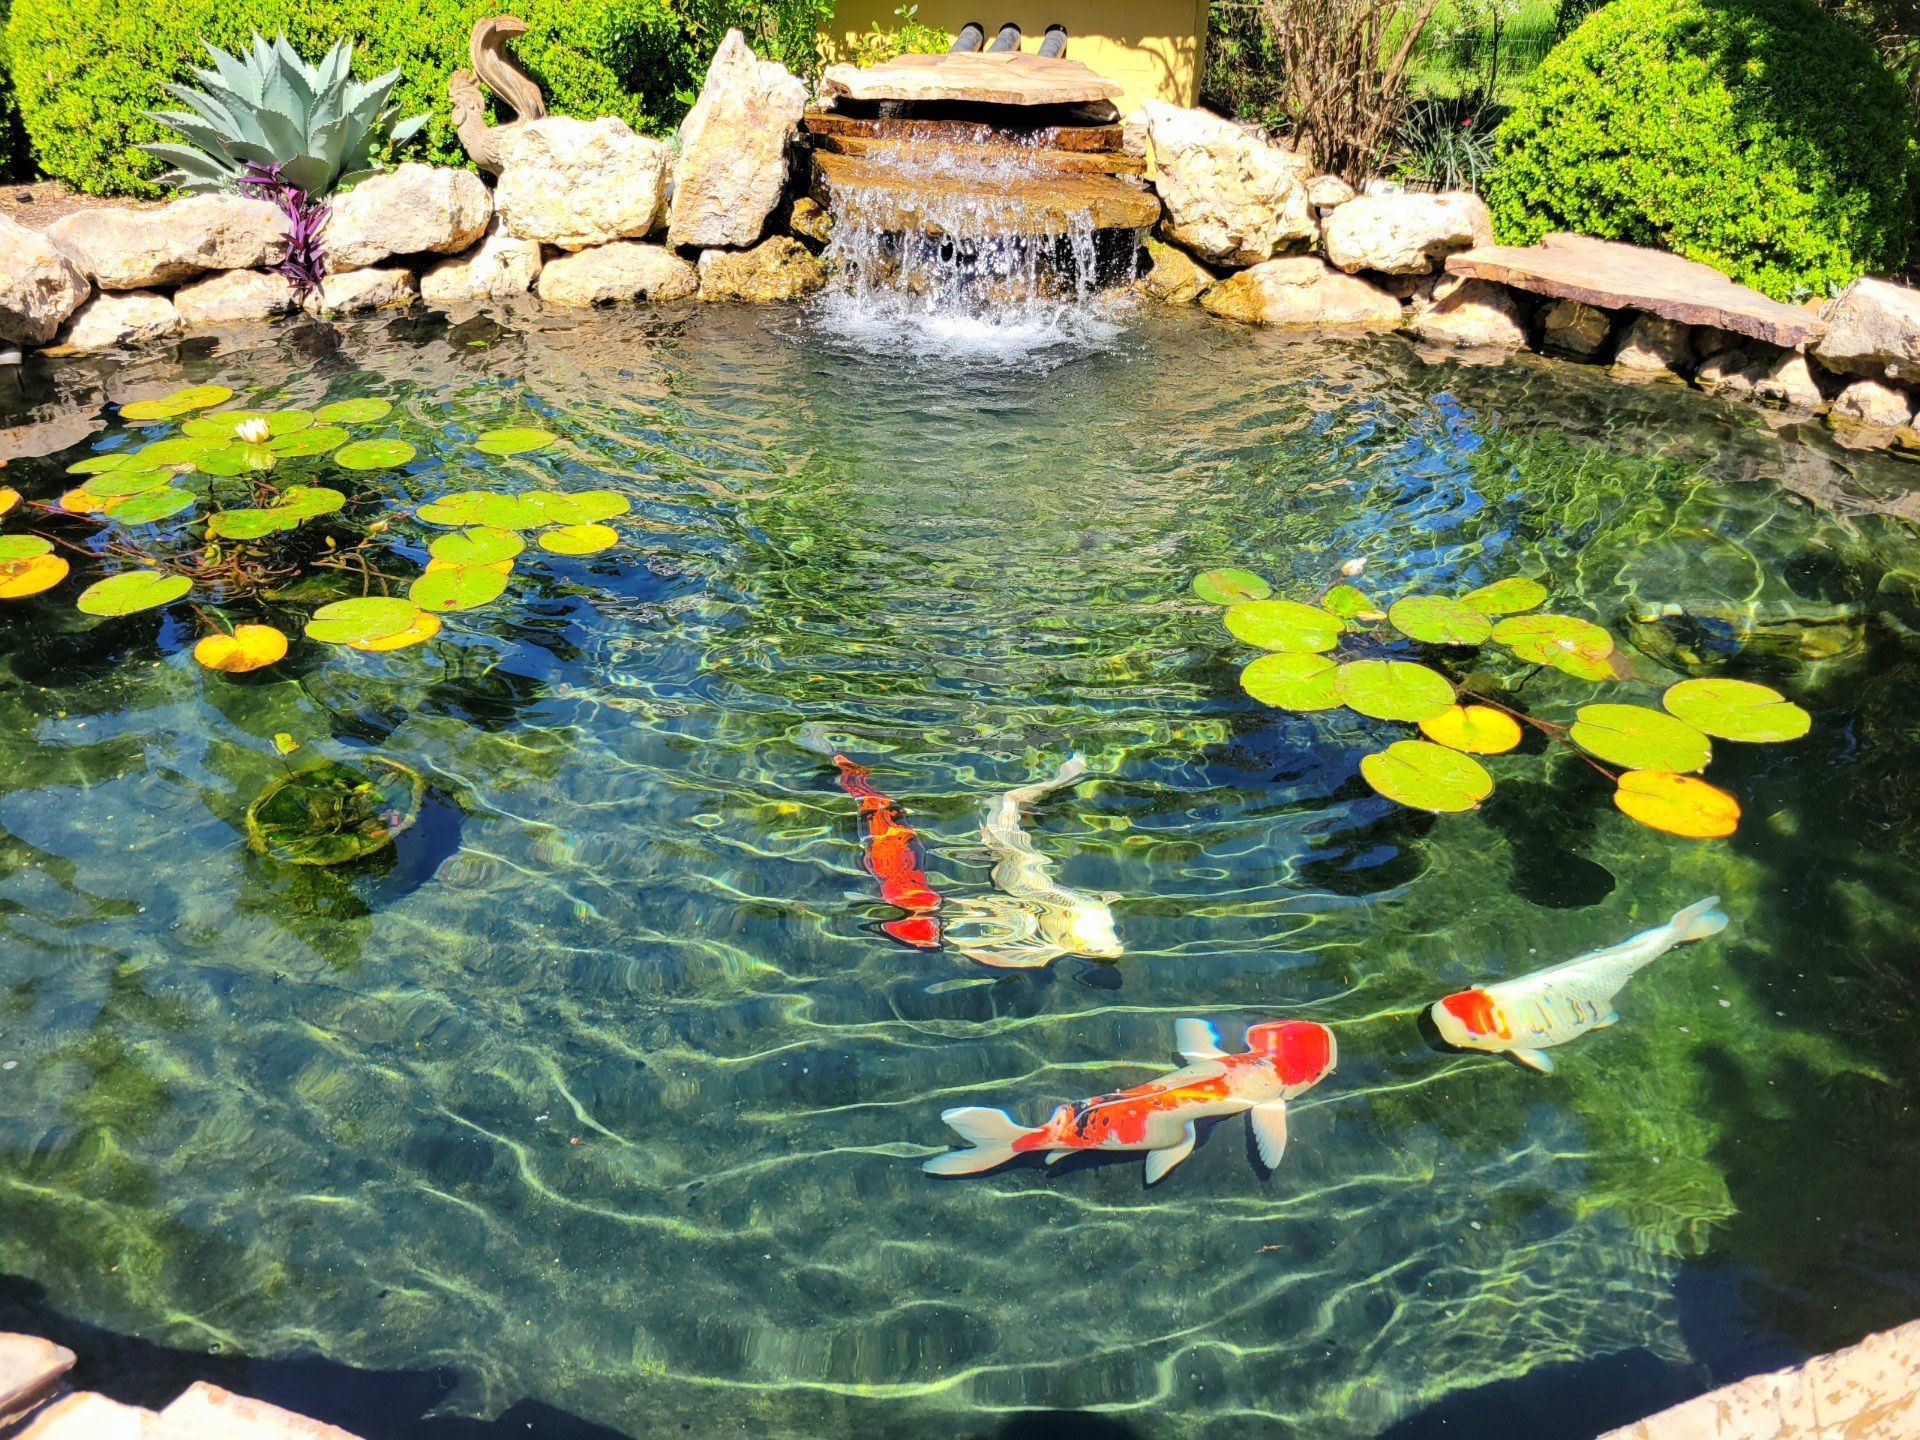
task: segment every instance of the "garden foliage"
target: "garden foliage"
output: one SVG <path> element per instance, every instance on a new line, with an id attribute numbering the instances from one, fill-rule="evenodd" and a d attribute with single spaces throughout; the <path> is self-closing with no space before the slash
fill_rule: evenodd
<path id="1" fill-rule="evenodd" d="M 1906 94 L 1860 33 L 1804 0 L 1614 0 L 1581 24 L 1534 72 L 1497 137 L 1498 155 L 1487 193 L 1501 240 L 1527 244 L 1556 229 L 1666 248 L 1723 269 L 1734 278 L 1787 301 L 1828 294 L 1865 271 L 1899 269 L 1906 260 L 1920 188 L 1920 151 Z"/>
<path id="2" fill-rule="evenodd" d="M 9 9 L 8 0 L 0 0 L 0 181 L 24 177 L 28 170 L 24 134 L 21 129 L 11 79 L 6 34 Z"/>

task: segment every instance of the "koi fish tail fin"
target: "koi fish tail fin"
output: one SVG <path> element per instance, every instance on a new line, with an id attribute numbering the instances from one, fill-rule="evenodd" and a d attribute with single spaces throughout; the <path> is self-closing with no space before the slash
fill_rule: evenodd
<path id="1" fill-rule="evenodd" d="M 1008 791 L 1005 798 L 1020 807 L 1032 806 L 1052 792 L 1069 787 L 1085 775 L 1088 767 L 1084 756 L 1076 751 L 1069 755 L 1051 777 Z"/>
<path id="2" fill-rule="evenodd" d="M 1676 945 L 1710 937 L 1722 931 L 1728 924 L 1728 916 L 1718 909 L 1719 896 L 1711 896 L 1677 912 L 1669 922 L 1669 930 Z"/>
<path id="3" fill-rule="evenodd" d="M 959 1107 L 942 1112 L 941 1119 L 967 1141 L 971 1148 L 956 1150 L 931 1158 L 923 1163 L 923 1171 L 932 1175 L 953 1176 L 975 1174 L 996 1168 L 1016 1157 L 1015 1142 L 1033 1131 L 1016 1123 L 1005 1111 L 982 1107 Z"/>
<path id="4" fill-rule="evenodd" d="M 827 759 L 832 759 L 839 753 L 828 737 L 825 727 L 818 722 L 808 722 L 793 734 L 793 742 L 801 748 Z"/>

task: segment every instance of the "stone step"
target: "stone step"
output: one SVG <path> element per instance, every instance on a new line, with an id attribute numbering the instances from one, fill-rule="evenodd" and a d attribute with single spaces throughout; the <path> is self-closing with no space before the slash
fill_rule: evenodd
<path id="1" fill-rule="evenodd" d="M 966 144 L 958 153 L 968 166 L 985 165 L 1028 170 L 1036 173 L 1144 175 L 1147 167 L 1145 159 L 1116 152 L 1093 152 L 1051 149 L 1035 145 L 1008 143 Z M 954 146 L 937 141 L 883 138 L 839 134 L 816 137 L 819 149 L 860 159 L 892 160 L 899 165 L 927 169 L 956 158 Z"/>
<path id="2" fill-rule="evenodd" d="M 83 1392 L 69 1395 L 33 1413 L 23 1429 L 10 1436 L 8 1440 L 172 1440 L 163 1429 L 164 1422 L 155 1412 L 123 1404 L 97 1393 Z"/>
<path id="3" fill-rule="evenodd" d="M 885 231 L 971 239 L 1010 235 L 1061 237 L 1090 222 L 1093 229 L 1143 229 L 1158 222 L 1161 202 L 1151 192 L 1107 175 L 1011 175 L 986 181 L 960 173 L 908 173 L 889 163 L 828 153 L 815 153 L 813 198 L 841 218 Z"/>
<path id="4" fill-rule="evenodd" d="M 1120 85 L 1102 77 L 1080 62 L 1025 53 L 950 53 L 934 55 L 903 55 L 890 62 L 869 67 L 841 64 L 827 67 L 822 86 L 827 97 L 867 101 L 935 101 L 1020 106 L 1056 105 L 1117 100 L 1124 92 Z"/>
<path id="5" fill-rule="evenodd" d="M 1116 124 L 997 124 L 974 119 L 906 118 L 849 115 L 812 110 L 803 120 L 803 129 L 812 137 L 854 137 L 880 140 L 924 142 L 950 146 L 1019 143 L 1056 151 L 1119 153 L 1124 149 L 1124 128 Z"/>
<path id="6" fill-rule="evenodd" d="M 360 1440 L 356 1436 L 337 1427 L 304 1417 L 259 1400 L 241 1396 L 206 1382 L 197 1382 L 162 1411 L 160 1432 L 142 1440 Z"/>
<path id="7" fill-rule="evenodd" d="M 37 1337 L 11 1333 L 0 1333 L 0 1429 L 52 1396 L 77 1360 L 74 1353 L 66 1348 Z"/>

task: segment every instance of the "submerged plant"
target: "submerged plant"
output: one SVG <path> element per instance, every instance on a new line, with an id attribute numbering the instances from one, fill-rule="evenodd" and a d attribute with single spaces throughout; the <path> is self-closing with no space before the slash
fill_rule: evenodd
<path id="1" fill-rule="evenodd" d="M 249 843 L 260 853 L 288 864 L 331 867 L 362 859 L 386 848 L 417 820 L 426 787 L 420 773 L 396 761 L 376 756 L 364 771 L 331 759 L 301 768 L 272 783 L 249 804 L 245 819 Z"/>
<path id="2" fill-rule="evenodd" d="M 193 70 L 203 89 L 168 83 L 164 89 L 188 109 L 149 112 L 150 117 L 175 129 L 188 144 L 152 143 L 141 147 L 175 167 L 162 181 L 192 192 L 233 191 L 257 171 L 271 171 L 277 182 L 319 199 L 368 170 L 375 147 L 401 144 L 417 133 L 429 117 L 424 114 L 401 121 L 390 97 L 401 73 L 397 68 L 366 82 L 351 79 L 353 51 L 350 41 L 340 40 L 317 67 L 308 65 L 281 34 L 271 43 L 256 33 L 250 53 L 239 58 L 203 41 L 215 68 Z"/>
<path id="3" fill-rule="evenodd" d="M 1722 838 L 1736 829 L 1741 811 L 1735 798 L 1698 777 L 1712 758 L 1711 738 L 1750 744 L 1796 740 L 1812 727 L 1808 713 L 1768 687 L 1733 679 L 1689 679 L 1667 688 L 1660 707 L 1598 702 L 1578 707 L 1570 723 L 1529 714 L 1517 693 L 1531 667 L 1547 667 L 1586 682 L 1607 683 L 1633 678 L 1609 631 L 1584 619 L 1538 611 L 1549 593 L 1537 580 L 1519 577 L 1501 580 L 1459 596 L 1413 595 L 1382 610 L 1352 583 L 1335 584 L 1310 603 L 1273 598 L 1269 582 L 1247 570 L 1222 568 L 1195 577 L 1193 591 L 1207 602 L 1225 606 L 1225 628 L 1240 641 L 1266 651 L 1242 669 L 1241 685 L 1254 700 L 1301 713 L 1347 708 L 1370 718 L 1418 726 L 1422 739 L 1400 739 L 1361 759 L 1360 774 L 1376 793 L 1411 808 L 1440 812 L 1472 810 L 1491 793 L 1495 779 L 1479 759 L 1516 750 L 1530 727 L 1553 744 L 1570 746 L 1615 785 L 1614 803 L 1624 814 L 1653 828 L 1692 838 Z M 1503 650 L 1527 670 L 1506 684 L 1489 661 Z M 1469 652 L 1477 665 L 1463 680 L 1448 656 Z M 1410 642 L 1421 658 L 1405 658 Z"/>

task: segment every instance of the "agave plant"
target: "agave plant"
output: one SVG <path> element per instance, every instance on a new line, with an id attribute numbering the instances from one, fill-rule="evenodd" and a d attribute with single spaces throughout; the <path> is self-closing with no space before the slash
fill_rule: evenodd
<path id="1" fill-rule="evenodd" d="M 190 144 L 152 143 L 141 147 L 175 167 L 164 181 L 195 193 L 237 189 L 249 175 L 271 170 L 277 181 L 318 200 L 366 170 L 375 145 L 405 142 L 426 122 L 426 114 L 396 122 L 398 108 L 389 101 L 400 74 L 398 68 L 365 83 L 351 79 L 352 43 L 340 40 L 317 68 L 306 64 L 282 34 L 270 43 L 256 33 L 250 54 L 242 59 L 206 43 L 214 68 L 193 70 L 204 90 L 171 83 L 163 88 L 188 109 L 148 112 L 150 117 L 174 129 Z"/>

